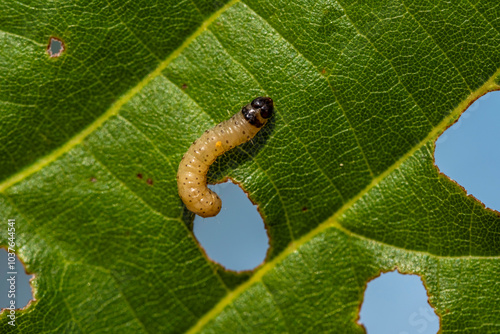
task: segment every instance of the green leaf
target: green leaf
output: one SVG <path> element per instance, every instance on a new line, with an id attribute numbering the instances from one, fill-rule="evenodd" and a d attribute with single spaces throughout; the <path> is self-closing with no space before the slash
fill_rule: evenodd
<path id="1" fill-rule="evenodd" d="M 356 320 L 367 281 L 382 271 L 394 270 L 422 275 L 432 304 L 441 319 L 441 332 L 494 333 L 500 326 L 499 274 L 500 218 L 439 172 L 433 163 L 434 140 L 475 99 L 490 90 L 500 89 L 500 6 L 494 1 L 304 1 L 174 1 L 14 2 L 4 0 L 0 2 L 0 56 L 1 152 L 0 187 L 1 245 L 7 245 L 7 218 L 16 218 L 16 250 L 34 277 L 35 302 L 17 314 L 16 327 L 9 326 L 5 311 L 0 318 L 2 332 L 37 333 L 191 333 L 364 332 Z M 208 174 L 213 183 L 229 176 L 240 183 L 260 207 L 270 236 L 271 249 L 266 263 L 248 277 L 226 272 L 208 260 L 190 232 L 192 218 L 178 198 L 175 175 L 180 158 L 194 139 L 260 94 L 274 99 L 277 115 L 254 139 L 221 157 Z M 50 58 L 46 50 L 51 36 L 63 41 L 65 49 L 60 57 Z"/>

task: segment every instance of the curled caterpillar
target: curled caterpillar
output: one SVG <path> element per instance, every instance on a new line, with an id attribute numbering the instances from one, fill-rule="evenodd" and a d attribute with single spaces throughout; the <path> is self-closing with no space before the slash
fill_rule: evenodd
<path id="1" fill-rule="evenodd" d="M 221 200 L 218 195 L 207 187 L 207 171 L 216 158 L 231 149 L 252 139 L 266 123 L 273 113 L 273 100 L 268 97 L 258 97 L 246 105 L 237 113 L 228 120 L 222 122 L 211 129 L 205 131 L 199 139 L 195 140 L 183 157 L 179 165 L 177 176 L 178 192 L 181 199 L 189 210 L 202 217 L 212 217 L 218 214 L 221 208 Z"/>

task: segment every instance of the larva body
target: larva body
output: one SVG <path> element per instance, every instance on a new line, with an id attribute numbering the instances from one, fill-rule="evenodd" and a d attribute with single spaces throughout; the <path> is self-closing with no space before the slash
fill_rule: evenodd
<path id="1" fill-rule="evenodd" d="M 183 157 L 179 165 L 177 176 L 178 190 L 179 195 L 183 202 L 189 210 L 203 217 L 212 217 L 218 214 L 221 208 L 221 201 L 218 195 L 207 187 L 207 173 L 210 165 L 215 161 L 218 156 L 235 147 L 252 139 L 266 123 L 268 118 L 272 116 L 273 110 L 273 100 L 267 97 L 258 97 L 229 119 L 204 132 L 200 138 L 195 140 Z"/>

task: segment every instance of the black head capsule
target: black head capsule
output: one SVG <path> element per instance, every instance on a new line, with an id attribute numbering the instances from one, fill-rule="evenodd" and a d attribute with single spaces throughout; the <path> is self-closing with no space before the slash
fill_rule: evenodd
<path id="1" fill-rule="evenodd" d="M 273 113 L 274 107 L 272 98 L 267 97 L 258 97 L 250 103 L 242 108 L 242 112 L 246 120 L 251 124 L 255 126 L 260 128 L 266 123 L 267 119 L 271 117 Z"/>

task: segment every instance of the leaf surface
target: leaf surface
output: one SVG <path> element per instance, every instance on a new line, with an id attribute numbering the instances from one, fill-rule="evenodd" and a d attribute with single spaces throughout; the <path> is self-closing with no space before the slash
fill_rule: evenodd
<path id="1" fill-rule="evenodd" d="M 183 2 L 117 1 L 28 3 L 0 1 L 0 34 L 5 46 L 0 52 L 1 153 L 4 158 L 0 174 L 0 213 L 3 218 L 16 218 L 16 249 L 33 274 L 36 302 L 17 314 L 17 327 L 8 326 L 5 312 L 1 317 L 2 331 L 26 333 L 180 333 L 273 333 L 364 332 L 356 322 L 366 283 L 380 272 L 394 269 L 423 276 L 434 310 L 440 315 L 442 332 L 497 332 L 500 325 L 499 283 L 500 218 L 439 172 L 433 162 L 434 140 L 472 101 L 488 91 L 498 89 L 500 61 L 500 6 L 494 1 L 388 1 L 351 3 L 343 1 L 250 1 L 195 1 Z M 274 99 L 277 115 L 254 139 L 219 158 L 208 174 L 214 183 L 228 176 L 239 182 L 260 207 L 272 244 L 266 262 L 247 279 L 225 272 L 206 258 L 190 231 L 191 217 L 178 198 L 175 177 L 180 159 L 193 140 L 260 94 Z M 66 49 L 60 57 L 50 58 L 45 51 L 51 35 L 62 40 Z M 0 244 L 7 245 L 7 233 L 1 232 Z"/>

